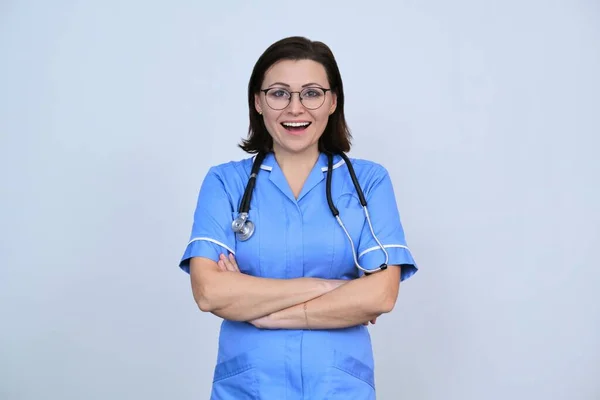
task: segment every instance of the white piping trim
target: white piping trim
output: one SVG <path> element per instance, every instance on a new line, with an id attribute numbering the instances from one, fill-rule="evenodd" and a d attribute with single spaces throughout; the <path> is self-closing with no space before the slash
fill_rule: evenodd
<path id="1" fill-rule="evenodd" d="M 272 171 L 272 167 L 264 164 L 261 164 L 260 169 L 270 171 Z M 253 163 L 255 159 L 256 159 L 257 155 L 255 155 L 252 157 Z"/>
<path id="2" fill-rule="evenodd" d="M 332 169 L 335 169 L 339 167 L 345 163 L 345 160 L 343 159 L 341 160 L 332 166 Z M 328 171 L 328 167 L 323 167 L 321 168 L 322 172 L 326 172 Z"/>
<path id="3" fill-rule="evenodd" d="M 358 255 L 358 259 L 359 258 L 368 253 L 372 251 L 373 251 L 381 249 L 379 246 L 374 246 L 363 251 Z M 391 244 L 393 245 L 385 245 L 382 247 L 387 248 L 403 248 L 409 251 L 409 253 L 411 253 L 409 248 L 407 246 L 403 245 L 395 244 Z"/>
<path id="4" fill-rule="evenodd" d="M 332 169 L 335 169 L 345 164 L 345 160 L 341 159 L 343 160 L 341 160 L 332 166 Z M 260 167 L 260 169 L 268 171 L 272 171 L 272 166 L 270 166 L 262 164 Z M 323 172 L 327 172 L 328 168 L 329 167 L 322 167 L 321 170 Z"/>
<path id="5" fill-rule="evenodd" d="M 207 241 L 218 245 L 228 250 L 230 253 L 235 254 L 235 251 L 234 251 L 230 248 L 224 244 L 218 241 L 211 238 L 205 237 L 197 237 L 199 238 L 194 238 L 189 241 L 188 246 L 192 243 L 196 241 Z"/>

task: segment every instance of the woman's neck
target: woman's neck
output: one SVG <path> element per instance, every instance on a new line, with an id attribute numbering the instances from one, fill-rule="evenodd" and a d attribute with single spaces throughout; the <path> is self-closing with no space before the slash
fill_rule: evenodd
<path id="1" fill-rule="evenodd" d="M 316 163 L 319 157 L 319 153 L 317 149 L 314 151 L 308 151 L 300 153 L 292 153 L 281 151 L 274 151 L 275 157 L 279 166 L 285 175 L 288 172 L 295 173 L 303 171 L 308 174 L 312 169 Z"/>
<path id="2" fill-rule="evenodd" d="M 277 150 L 274 151 L 275 157 L 279 166 L 285 177 L 295 197 L 297 198 L 301 192 L 305 182 L 316 163 L 319 157 L 319 152 L 317 148 L 313 151 L 308 151 L 300 153 L 293 153 Z"/>

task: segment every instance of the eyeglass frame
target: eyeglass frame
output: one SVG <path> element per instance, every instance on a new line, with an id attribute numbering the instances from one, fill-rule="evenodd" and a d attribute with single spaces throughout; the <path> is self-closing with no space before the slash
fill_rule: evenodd
<path id="1" fill-rule="evenodd" d="M 290 95 L 290 97 L 287 105 L 280 109 L 273 108 L 265 98 L 268 107 L 276 111 L 280 111 L 286 109 L 291 103 L 294 92 L 299 95 L 299 100 L 303 107 L 307 108 L 309 110 L 316 110 L 322 107 L 325 102 L 326 93 L 333 90 L 330 88 L 324 88 L 316 86 L 312 87 L 307 87 L 300 91 L 290 91 L 284 88 L 277 87 L 273 87 L 265 89 L 260 89 L 260 92 L 264 93 L 266 97 L 268 91 L 275 90 L 283 90 L 287 91 Z M 324 93 L 324 99 L 322 104 L 315 108 L 310 108 L 306 107 L 302 101 L 301 92 L 307 89 L 321 89 Z"/>

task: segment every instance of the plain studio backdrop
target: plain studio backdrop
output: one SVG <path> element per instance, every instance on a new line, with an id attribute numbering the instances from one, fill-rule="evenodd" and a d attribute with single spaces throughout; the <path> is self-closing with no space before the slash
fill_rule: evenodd
<path id="1" fill-rule="evenodd" d="M 192 299 L 189 278 L 177 265 L 189 237 L 197 193 L 209 166 L 247 156 L 235 146 L 247 131 L 246 86 L 255 60 L 270 43 L 292 34 L 326 42 L 336 55 L 345 84 L 347 118 L 355 138 L 351 156 L 383 163 L 392 176 L 406 233 L 421 270 L 402 286 L 396 309 L 372 328 L 379 400 L 547 399 L 594 400 L 600 399 L 600 159 L 600 4 L 596 1 L 400 1 L 396 2 L 172 1 L 1 1 L 0 9 L 0 399 L 208 399 L 216 353 L 220 318 L 200 312 Z"/>

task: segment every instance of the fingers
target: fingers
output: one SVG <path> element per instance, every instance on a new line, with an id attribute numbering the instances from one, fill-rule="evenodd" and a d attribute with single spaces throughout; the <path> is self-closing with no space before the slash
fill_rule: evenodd
<path id="1" fill-rule="evenodd" d="M 229 260 L 232 265 L 234 268 L 236 272 L 240 272 L 237 263 L 233 254 L 230 254 L 229 256 Z"/>
<path id="2" fill-rule="evenodd" d="M 218 263 L 217 263 L 221 271 L 240 272 L 236 261 L 234 257 L 231 253 L 228 257 L 223 254 L 221 254 Z"/>
<path id="3" fill-rule="evenodd" d="M 224 256 L 225 255 L 221 254 L 217 263 L 217 264 L 219 268 L 222 272 L 226 272 L 228 270 L 224 261 Z"/>
<path id="4" fill-rule="evenodd" d="M 221 269 L 221 270 L 226 271 L 235 272 L 235 269 L 231 263 L 228 257 L 223 254 L 220 255 L 219 265 Z"/>
<path id="5" fill-rule="evenodd" d="M 222 255 L 221 255 L 217 263 L 218 266 L 220 271 L 222 272 L 226 272 L 227 270 L 226 266 L 222 259 Z"/>

